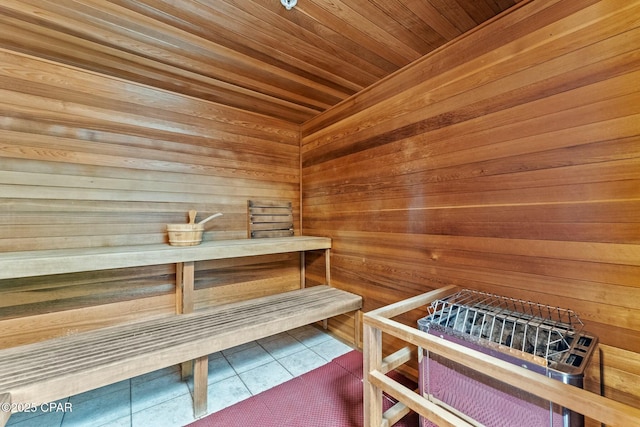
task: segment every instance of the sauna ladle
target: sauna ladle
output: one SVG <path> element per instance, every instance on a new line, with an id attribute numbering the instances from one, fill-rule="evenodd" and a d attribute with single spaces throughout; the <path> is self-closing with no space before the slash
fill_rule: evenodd
<path id="1" fill-rule="evenodd" d="M 203 224 L 212 219 L 216 217 L 222 216 L 224 214 L 220 213 L 216 213 L 197 223 L 200 225 Z"/>

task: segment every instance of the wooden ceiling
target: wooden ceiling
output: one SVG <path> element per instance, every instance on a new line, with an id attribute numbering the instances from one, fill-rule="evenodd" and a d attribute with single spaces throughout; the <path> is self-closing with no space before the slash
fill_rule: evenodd
<path id="1" fill-rule="evenodd" d="M 1 0 L 0 5 L 0 44 L 7 48 L 129 80 L 300 123 L 305 121 L 509 8 L 522 0 L 300 0 L 292 10 L 286 10 L 278 0 Z"/>

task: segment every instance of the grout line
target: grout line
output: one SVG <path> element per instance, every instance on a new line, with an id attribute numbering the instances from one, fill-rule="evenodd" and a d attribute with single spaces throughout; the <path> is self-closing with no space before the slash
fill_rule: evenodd
<path id="1" fill-rule="evenodd" d="M 129 403 L 130 427 L 133 427 L 133 390 L 132 392 L 133 387 L 131 378 L 128 380 L 129 384 Z"/>

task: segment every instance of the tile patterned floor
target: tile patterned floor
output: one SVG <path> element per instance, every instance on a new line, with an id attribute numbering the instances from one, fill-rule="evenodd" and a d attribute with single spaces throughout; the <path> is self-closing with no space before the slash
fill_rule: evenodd
<path id="1" fill-rule="evenodd" d="M 30 413 L 20 413 L 12 415 L 7 426 L 16 427 L 171 427 L 182 426 L 194 421 L 192 406 L 193 383 L 181 381 L 178 366 L 137 377 L 61 400 L 49 411 Z M 242 400 L 323 365 L 353 349 L 315 326 L 306 326 L 214 354 L 209 356 L 209 413 L 213 413 Z M 71 412 L 62 410 L 66 405 L 71 407 Z"/>

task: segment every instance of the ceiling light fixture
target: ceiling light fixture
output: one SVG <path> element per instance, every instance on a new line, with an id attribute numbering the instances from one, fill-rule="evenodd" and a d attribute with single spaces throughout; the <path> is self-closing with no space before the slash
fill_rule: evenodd
<path id="1" fill-rule="evenodd" d="M 281 4 L 288 10 L 290 10 L 297 5 L 297 0 L 281 0 Z"/>

